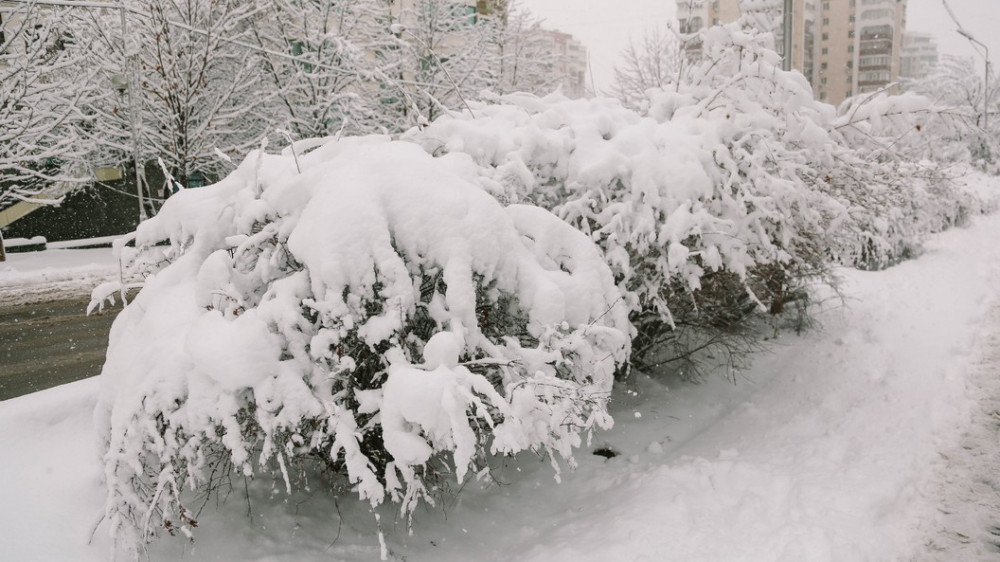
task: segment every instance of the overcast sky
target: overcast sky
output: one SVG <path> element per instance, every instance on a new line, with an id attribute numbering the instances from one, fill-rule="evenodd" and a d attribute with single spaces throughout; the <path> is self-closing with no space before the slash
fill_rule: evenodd
<path id="1" fill-rule="evenodd" d="M 641 36 L 645 29 L 664 25 L 674 14 L 674 0 L 520 0 L 522 5 L 544 20 L 547 27 L 570 33 L 580 39 L 589 49 L 594 80 L 599 89 L 606 88 L 611 80 L 613 67 L 618 56 L 625 47 L 631 35 Z M 966 39 L 955 32 L 955 26 L 942 5 L 942 0 L 908 0 L 908 29 L 933 33 L 937 36 L 940 52 L 973 57 L 974 52 Z M 975 37 L 990 47 L 991 60 L 1000 62 L 1000 0 L 947 0 L 962 26 Z M 977 63 L 982 65 L 982 58 L 977 56 Z M 831 0 L 835 2 L 845 2 L 848 0 Z"/>

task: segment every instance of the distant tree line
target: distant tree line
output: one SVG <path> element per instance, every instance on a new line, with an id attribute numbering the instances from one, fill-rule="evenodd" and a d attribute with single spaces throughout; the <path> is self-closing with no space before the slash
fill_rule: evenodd
<path id="1" fill-rule="evenodd" d="M 198 186 L 217 179 L 232 169 L 231 161 L 264 142 L 360 133 L 397 133 L 463 107 L 483 91 L 547 93 L 557 87 L 554 65 L 557 55 L 544 46 L 535 18 L 507 2 L 462 3 L 437 0 L 416 0 L 405 5 L 383 0 L 249 0 L 233 2 L 203 2 L 196 0 L 124 0 L 125 11 L 103 8 L 73 8 L 19 2 L 6 9 L 0 54 L 0 209 L 24 198 L 45 196 L 59 181 L 88 182 L 97 166 L 118 166 L 133 178 L 133 130 L 138 137 L 138 157 L 147 195 L 162 199 L 180 187 Z"/>

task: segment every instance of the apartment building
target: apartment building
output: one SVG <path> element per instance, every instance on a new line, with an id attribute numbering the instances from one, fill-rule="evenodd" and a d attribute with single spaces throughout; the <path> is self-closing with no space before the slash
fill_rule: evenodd
<path id="1" fill-rule="evenodd" d="M 809 80 L 818 99 L 837 105 L 852 95 L 877 91 L 895 82 L 901 77 L 906 0 L 792 0 L 792 39 L 791 64 Z M 756 27 L 774 34 L 777 50 L 783 55 L 784 32 L 783 0 L 678 0 L 678 22 L 681 33 L 692 33 L 710 25 L 731 22 L 744 15 Z M 701 46 L 693 42 L 687 46 L 688 53 L 697 54 Z"/>
<path id="2" fill-rule="evenodd" d="M 587 95 L 587 86 L 586 82 L 588 59 L 586 47 L 579 41 L 569 34 L 553 30 L 539 29 L 533 32 L 548 46 L 548 51 L 554 55 L 550 71 L 562 89 L 563 94 L 571 98 L 580 98 Z"/>
<path id="3" fill-rule="evenodd" d="M 925 77 L 937 64 L 939 59 L 937 44 L 932 34 L 906 31 L 904 35 L 900 71 L 900 78 L 915 80 Z"/>
<path id="4" fill-rule="evenodd" d="M 857 20 L 856 0 L 816 0 L 821 3 L 818 7 L 819 17 L 819 35 L 817 43 L 818 68 L 810 79 L 816 98 L 834 104 L 838 104 L 845 99 L 854 95 L 856 88 L 855 79 L 858 62 L 856 26 Z"/>
<path id="5" fill-rule="evenodd" d="M 905 22 L 905 0 L 859 0 L 857 8 L 857 31 L 854 44 L 857 55 L 854 89 L 855 93 L 867 93 L 877 91 L 899 80 L 900 74 Z"/>

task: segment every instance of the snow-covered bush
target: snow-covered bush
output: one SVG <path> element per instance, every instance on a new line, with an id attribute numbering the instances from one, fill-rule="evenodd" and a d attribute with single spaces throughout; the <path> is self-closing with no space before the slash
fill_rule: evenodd
<path id="1" fill-rule="evenodd" d="M 689 350 L 707 346 L 725 349 L 755 310 L 781 311 L 799 297 L 805 280 L 826 274 L 830 230 L 845 208 L 815 187 L 817 159 L 832 165 L 830 133 L 821 125 L 833 117 L 833 107 L 813 102 L 809 86 L 800 75 L 779 70 L 777 55 L 767 49 L 765 40 L 736 26 L 712 28 L 704 40 L 705 62 L 689 68 L 683 88 L 653 94 L 647 117 L 624 108 L 612 100 L 569 100 L 559 97 L 508 96 L 475 109 L 475 117 L 445 118 L 406 136 L 433 154 L 467 153 L 475 159 L 498 196 L 548 207 L 597 241 L 628 294 L 638 337 L 633 347 L 641 363 L 662 363 L 664 356 L 646 356 L 672 346 L 674 358 L 686 357 Z M 685 327 L 702 336 L 682 335 Z"/>
<path id="2" fill-rule="evenodd" d="M 780 315 L 792 308 L 801 314 L 811 282 L 832 282 L 828 268 L 835 263 L 881 268 L 912 252 L 923 235 L 959 221 L 975 205 L 949 183 L 935 164 L 918 162 L 922 125 L 939 113 L 927 100 L 914 97 L 879 97 L 839 114 L 834 107 L 814 99 L 810 85 L 800 73 L 782 71 L 770 37 L 738 23 L 702 31 L 700 56 L 686 61 L 677 82 L 649 91 L 643 114 L 608 100 L 568 100 L 561 97 L 505 96 L 474 108 L 474 114 L 448 116 L 404 137 L 436 155 L 464 153 L 476 160 L 487 188 L 508 201 L 528 201 L 552 210 L 598 242 L 627 295 L 638 332 L 632 355 L 640 366 L 688 362 L 699 349 L 732 360 L 733 352 L 753 346 L 760 311 Z"/>
<path id="3" fill-rule="evenodd" d="M 927 131 L 957 126 L 956 117 L 946 108 L 937 106 L 926 98 L 910 94 L 890 95 L 881 92 L 853 98 L 836 109 L 813 98 L 811 87 L 798 72 L 783 72 L 775 67 L 779 60 L 770 47 L 770 37 L 746 29 L 740 23 L 708 29 L 703 35 L 702 55 L 683 71 L 680 82 L 670 92 L 651 95 L 653 117 L 675 120 L 695 112 L 701 116 L 712 113 L 752 124 L 743 136 L 724 141 L 738 162 L 764 169 L 764 174 L 741 173 L 742 181 L 763 182 L 789 180 L 800 189 L 811 191 L 810 204 L 825 218 L 806 231 L 810 243 L 793 249 L 793 268 L 805 266 L 807 270 L 827 261 L 854 266 L 882 268 L 908 256 L 918 247 L 922 236 L 962 222 L 964 218 L 979 208 L 979 202 L 950 181 L 957 173 L 933 157 L 939 138 Z M 795 217 L 790 221 L 800 226 L 810 222 Z"/>
<path id="4" fill-rule="evenodd" d="M 995 104 L 1000 99 L 1000 76 L 992 72 L 988 83 L 984 82 L 979 63 L 971 58 L 944 55 L 927 76 L 904 84 L 908 89 L 932 100 L 936 105 L 947 108 L 952 118 L 946 127 L 933 128 L 935 133 L 934 158 L 949 161 L 968 162 L 986 173 L 1000 175 L 1000 124 L 996 119 L 984 120 L 984 96 Z"/>
<path id="5" fill-rule="evenodd" d="M 484 469 L 486 455 L 533 450 L 572 463 L 572 451 L 593 428 L 611 424 L 606 408 L 615 370 L 628 359 L 631 328 L 620 295 L 597 247 L 585 236 L 543 209 L 522 205 L 503 207 L 473 183 L 477 169 L 463 156 L 434 159 L 415 146 L 374 136 L 321 143 L 299 143 L 281 155 L 253 153 L 228 177 L 214 186 L 179 193 L 137 231 L 134 268 L 157 269 L 114 323 L 104 372 L 104 389 L 95 415 L 103 445 L 111 531 L 124 544 L 138 545 L 162 530 L 189 534 L 194 522 L 183 491 L 210 492 L 227 473 L 273 474 L 291 490 L 298 470 L 311 458 L 347 478 L 361 498 L 376 505 L 390 499 L 409 515 L 443 477 L 463 479 Z"/>
<path id="6" fill-rule="evenodd" d="M 848 206 L 851 219 L 844 224 L 850 243 L 840 262 L 868 269 L 879 269 L 911 256 L 918 250 L 922 237 L 965 222 L 969 216 L 984 211 L 983 202 L 954 180 L 964 172 L 943 149 L 948 143 L 941 133 L 962 125 L 947 108 L 937 107 L 926 98 L 909 93 L 895 96 L 877 93 L 850 99 L 844 103 L 829 126 L 839 140 L 835 157 L 835 166 L 826 172 L 822 188 Z"/>

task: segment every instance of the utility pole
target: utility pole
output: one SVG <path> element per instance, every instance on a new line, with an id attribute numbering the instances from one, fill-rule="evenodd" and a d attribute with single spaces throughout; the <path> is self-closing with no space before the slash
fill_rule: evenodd
<path id="1" fill-rule="evenodd" d="M 139 210 L 139 221 L 141 222 L 147 219 L 144 202 L 142 176 L 139 148 L 138 113 L 136 105 L 136 93 L 139 87 L 137 54 L 129 52 L 126 12 L 123 0 L 120 9 L 122 33 L 122 47 L 125 60 L 125 70 L 127 81 L 126 93 L 129 110 L 129 118 L 131 133 L 133 161 Z"/>
<path id="2" fill-rule="evenodd" d="M 782 69 L 786 71 L 792 70 L 792 62 L 793 36 L 792 32 L 793 24 L 793 0 L 784 0 L 783 17 L 783 25 L 782 29 L 783 35 L 783 54 Z"/>

